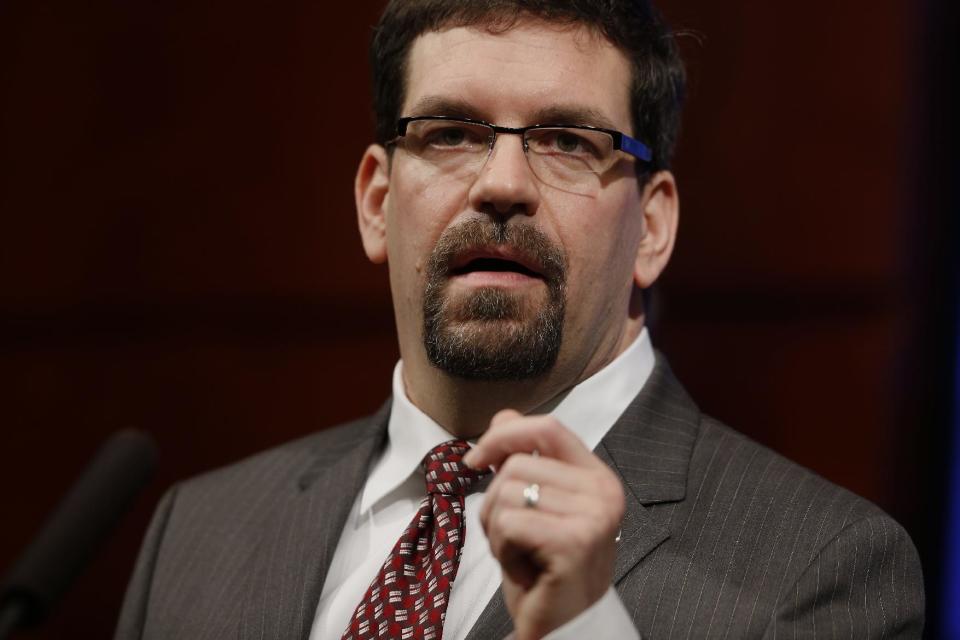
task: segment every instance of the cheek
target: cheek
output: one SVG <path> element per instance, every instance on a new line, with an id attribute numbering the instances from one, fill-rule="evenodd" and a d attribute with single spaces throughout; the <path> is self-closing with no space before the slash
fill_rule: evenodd
<path id="1" fill-rule="evenodd" d="M 568 257 L 568 283 L 571 297 L 588 300 L 620 295 L 632 280 L 633 265 L 641 230 L 642 220 L 637 203 L 627 194 L 622 194 L 620 198 L 582 202 L 580 207 L 569 209 L 558 217 L 558 229 Z"/>
<path id="2" fill-rule="evenodd" d="M 392 269 L 400 270 L 404 279 L 412 277 L 422 279 L 424 268 L 437 241 L 452 220 L 463 208 L 466 198 L 466 187 L 454 183 L 437 181 L 409 169 L 408 165 L 396 164 L 391 178 L 390 199 L 387 222 L 387 240 Z"/>
<path id="3" fill-rule="evenodd" d="M 621 188 L 609 205 L 604 208 L 607 213 L 602 219 L 602 223 L 597 225 L 596 234 L 597 243 L 603 241 L 603 246 L 596 249 L 606 257 L 604 267 L 611 275 L 615 274 L 625 280 L 632 280 L 632 272 L 643 231 L 643 218 L 639 192 L 635 177 L 620 183 Z"/>

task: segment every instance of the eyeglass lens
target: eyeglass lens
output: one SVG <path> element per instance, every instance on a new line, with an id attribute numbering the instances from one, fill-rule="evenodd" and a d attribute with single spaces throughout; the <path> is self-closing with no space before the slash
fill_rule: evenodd
<path id="1" fill-rule="evenodd" d="M 534 175 L 546 184 L 560 188 L 571 188 L 591 190 L 599 188 L 601 177 L 617 159 L 612 137 L 604 132 L 585 129 L 545 127 L 527 130 L 524 134 L 524 144 L 529 165 Z M 445 175 L 452 177 L 466 177 L 474 175 L 485 162 L 490 154 L 495 135 L 493 128 L 486 125 L 453 120 L 414 120 L 408 123 L 403 145 L 407 151 L 428 163 Z"/>

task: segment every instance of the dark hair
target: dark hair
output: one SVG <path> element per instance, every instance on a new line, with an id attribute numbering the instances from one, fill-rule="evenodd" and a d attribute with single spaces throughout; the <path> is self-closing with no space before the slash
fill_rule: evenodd
<path id="1" fill-rule="evenodd" d="M 529 16 L 560 24 L 582 25 L 595 30 L 624 52 L 631 61 L 633 72 L 631 91 L 632 134 L 653 149 L 652 171 L 669 168 L 678 133 L 685 86 L 685 73 L 673 35 L 659 13 L 648 0 L 390 0 L 376 28 L 370 51 L 377 142 L 383 144 L 394 137 L 406 86 L 406 64 L 412 43 L 422 33 L 460 26 L 484 26 L 497 31 L 507 31 L 521 19 Z"/>

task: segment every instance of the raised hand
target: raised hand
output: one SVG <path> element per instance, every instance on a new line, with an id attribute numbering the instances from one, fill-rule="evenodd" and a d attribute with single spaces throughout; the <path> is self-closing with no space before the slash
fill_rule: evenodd
<path id="1" fill-rule="evenodd" d="M 537 640 L 577 616 L 602 597 L 610 585 L 616 550 L 615 541 L 624 511 L 624 494 L 619 478 L 570 431 L 551 416 L 525 416 L 509 409 L 495 415 L 488 430 L 463 461 L 476 468 L 492 466 L 498 472 L 487 491 L 480 517 L 493 553 L 503 567 L 503 597 L 514 622 L 517 640 Z"/>

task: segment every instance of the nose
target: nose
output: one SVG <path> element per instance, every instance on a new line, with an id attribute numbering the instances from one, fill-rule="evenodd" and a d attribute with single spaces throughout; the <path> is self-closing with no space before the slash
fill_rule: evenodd
<path id="1" fill-rule="evenodd" d="M 494 146 L 468 194 L 471 206 L 477 211 L 487 212 L 505 218 L 516 214 L 533 215 L 539 203 L 539 190 L 523 149 L 522 137 L 518 135 L 501 134 L 496 137 Z"/>

